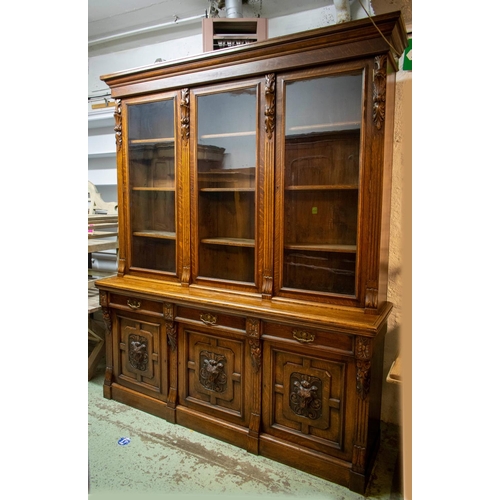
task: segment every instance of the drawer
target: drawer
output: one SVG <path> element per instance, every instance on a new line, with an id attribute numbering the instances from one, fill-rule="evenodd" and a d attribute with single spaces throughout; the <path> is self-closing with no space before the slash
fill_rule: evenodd
<path id="1" fill-rule="evenodd" d="M 175 321 L 183 321 L 194 322 L 201 325 L 206 325 L 210 327 L 222 327 L 240 330 L 244 332 L 246 331 L 246 318 L 242 317 L 229 315 L 195 308 L 191 308 L 178 306 Z"/>
<path id="2" fill-rule="evenodd" d="M 141 313 L 150 313 L 161 315 L 163 316 L 163 303 L 136 297 L 124 295 L 111 294 L 110 299 L 110 305 L 124 310 L 133 311 Z"/>
<path id="3" fill-rule="evenodd" d="M 342 333 L 328 332 L 323 331 L 312 328 L 300 326 L 291 326 L 272 323 L 264 323 L 264 337 L 272 337 L 300 345 L 311 347 L 329 348 L 335 351 L 351 355 L 354 353 L 354 336 Z"/>

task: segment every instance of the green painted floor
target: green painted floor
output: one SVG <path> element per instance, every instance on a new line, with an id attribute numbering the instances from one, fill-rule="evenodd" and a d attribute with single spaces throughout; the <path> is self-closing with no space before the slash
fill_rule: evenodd
<path id="1" fill-rule="evenodd" d="M 99 369 L 96 375 L 88 384 L 89 499 L 97 499 L 182 499 L 279 499 L 296 498 L 342 500 L 378 499 L 399 500 L 403 498 L 399 492 L 398 435 L 396 426 L 383 425 L 381 445 L 365 497 L 337 485 L 265 458 L 248 453 L 244 450 L 211 438 L 114 401 L 106 400 L 102 395 L 103 370 Z M 130 442 L 124 446 L 117 443 L 122 438 L 129 438 Z"/>

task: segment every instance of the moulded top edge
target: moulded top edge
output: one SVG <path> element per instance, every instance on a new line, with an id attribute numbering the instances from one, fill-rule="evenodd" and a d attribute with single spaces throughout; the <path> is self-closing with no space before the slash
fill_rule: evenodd
<path id="1" fill-rule="evenodd" d="M 110 74 L 101 75 L 100 79 L 112 87 L 114 80 L 118 83 L 131 79 L 143 73 L 151 72 L 153 76 L 160 74 L 186 64 L 208 64 L 212 61 L 218 63 L 221 58 L 237 55 L 239 57 L 244 54 L 248 56 L 254 52 L 265 49 L 271 49 L 276 46 L 288 43 L 295 43 L 308 40 L 310 44 L 312 40 L 329 35 L 337 35 L 342 33 L 349 34 L 348 42 L 356 42 L 356 31 L 361 39 L 367 36 L 366 30 L 375 24 L 379 30 L 385 24 L 390 24 L 382 31 L 393 33 L 392 38 L 399 57 L 406 46 L 406 31 L 401 11 L 388 13 L 352 21 L 304 31 L 238 46 L 198 54 L 184 58 L 171 60 L 166 62 L 150 64 Z M 380 37 L 379 31 L 371 30 L 374 32 L 372 36 Z"/>
<path id="2" fill-rule="evenodd" d="M 375 314 L 366 314 L 362 308 L 345 307 L 304 301 L 294 301 L 266 300 L 258 295 L 250 295 L 211 289 L 184 287 L 177 283 L 170 283 L 128 276 L 122 277 L 115 276 L 98 280 L 95 284 L 97 288 L 113 293 L 124 294 L 130 293 L 134 296 L 157 301 L 165 301 L 189 307 L 198 307 L 209 308 L 214 311 L 222 311 L 228 314 L 244 315 L 248 317 L 256 316 L 266 321 L 290 321 L 314 324 L 318 327 L 333 329 L 345 328 L 351 332 L 370 332 L 375 335 L 387 318 L 393 307 L 390 302 L 385 302 Z"/>

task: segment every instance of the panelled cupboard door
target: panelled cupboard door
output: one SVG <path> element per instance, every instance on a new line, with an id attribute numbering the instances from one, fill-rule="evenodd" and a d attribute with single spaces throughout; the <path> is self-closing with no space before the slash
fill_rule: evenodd
<path id="1" fill-rule="evenodd" d="M 347 460 L 351 459 L 354 427 L 355 388 L 347 385 L 356 378 L 354 361 L 348 357 L 323 353 L 300 345 L 295 346 L 275 341 L 266 341 L 264 345 L 263 360 L 263 390 L 262 413 L 263 433 L 268 434 L 316 452 Z"/>
<path id="2" fill-rule="evenodd" d="M 261 258 L 259 254 L 259 244 L 262 208 L 261 180 L 264 167 L 261 157 L 262 140 L 261 133 L 263 88 L 262 81 L 252 79 L 229 84 L 198 88 L 191 90 L 191 169 L 192 191 L 191 209 L 192 229 L 192 262 L 193 282 L 197 284 L 214 285 L 219 287 L 257 291 L 261 277 Z"/>
<path id="3" fill-rule="evenodd" d="M 179 228 L 177 219 L 179 182 L 178 174 L 179 155 L 177 125 L 177 93 L 166 93 L 154 98 L 140 98 L 127 100 L 122 103 L 125 148 L 123 177 L 128 189 L 124 194 L 126 201 L 124 205 L 128 228 L 126 250 L 128 255 L 129 269 L 138 273 L 152 272 L 174 278 L 178 276 L 178 242 Z"/>
<path id="4" fill-rule="evenodd" d="M 116 311 L 116 327 L 113 340 L 115 357 L 115 379 L 122 386 L 134 390 L 161 401 L 166 401 L 168 388 L 167 345 L 167 336 L 164 322 L 153 317 L 129 314 Z"/>
<path id="5" fill-rule="evenodd" d="M 363 165 L 365 67 L 358 64 L 339 65 L 314 70 L 277 75 L 277 98 L 278 104 L 277 127 L 275 239 L 275 289 L 277 295 L 325 301 L 332 301 L 344 298 L 351 301 L 357 298 L 360 272 L 359 245 L 360 223 L 360 188 Z"/>
<path id="6" fill-rule="evenodd" d="M 219 418 L 223 420 L 244 426 L 249 426 L 250 399 L 251 393 L 251 364 L 248 353 L 247 340 L 243 333 L 238 335 L 231 332 L 217 331 L 207 328 L 179 324 L 179 404 L 188 407 L 200 414 Z"/>

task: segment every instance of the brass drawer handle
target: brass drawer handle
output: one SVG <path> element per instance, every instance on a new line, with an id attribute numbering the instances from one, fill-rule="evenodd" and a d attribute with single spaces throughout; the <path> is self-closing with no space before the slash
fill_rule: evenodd
<path id="1" fill-rule="evenodd" d="M 127 305 L 132 309 L 139 309 L 141 306 L 141 302 L 137 300 L 133 299 L 128 299 L 127 301 Z"/>
<path id="2" fill-rule="evenodd" d="M 211 325 L 215 325 L 217 320 L 217 316 L 213 315 L 209 313 L 205 313 L 200 315 L 200 319 L 204 324 Z"/>
<path id="3" fill-rule="evenodd" d="M 313 342 L 315 338 L 315 334 L 306 331 L 298 330 L 293 330 L 293 335 L 294 339 L 302 343 L 309 343 Z"/>

